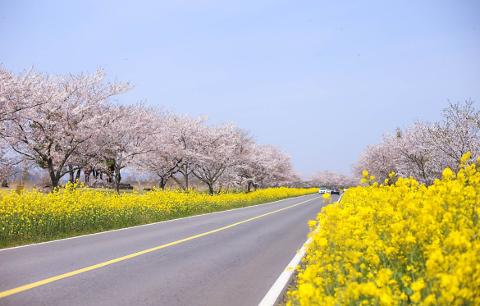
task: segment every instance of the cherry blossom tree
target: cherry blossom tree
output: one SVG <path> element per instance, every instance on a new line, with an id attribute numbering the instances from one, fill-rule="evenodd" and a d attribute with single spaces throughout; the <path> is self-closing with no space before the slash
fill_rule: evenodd
<path id="1" fill-rule="evenodd" d="M 246 184 L 247 193 L 253 188 L 280 185 L 284 185 L 299 179 L 293 170 L 290 157 L 273 146 L 267 145 L 260 145 L 253 143 L 247 149 L 247 154 L 241 163 L 237 166 L 238 170 L 238 176 L 242 183 L 240 184 Z"/>
<path id="2" fill-rule="evenodd" d="M 285 184 L 296 179 L 289 157 L 279 150 L 271 146 L 258 145 L 242 130 L 231 124 L 212 126 L 203 118 L 194 118 L 158 112 L 140 105 L 115 105 L 111 103 L 112 98 L 128 90 L 130 85 L 118 82 L 107 82 L 103 71 L 99 70 L 92 74 L 53 76 L 29 70 L 16 75 L 0 67 L 0 140 L 9 148 L 0 147 L 0 178 L 5 179 L 14 167 L 11 156 L 15 155 L 15 160 L 35 165 L 39 168 L 47 170 L 53 188 L 57 187 L 61 179 L 68 173 L 71 182 L 79 180 L 82 170 L 87 184 L 91 175 L 101 179 L 104 173 L 107 177 L 107 183 L 119 190 L 123 168 L 132 167 L 157 176 L 160 188 L 165 188 L 167 181 L 173 178 L 185 191 L 190 188 L 192 176 L 207 186 L 210 193 L 226 188 L 240 188 L 244 185 L 249 192 L 253 188 Z"/>
<path id="3" fill-rule="evenodd" d="M 109 98 L 124 92 L 129 88 L 129 84 L 119 83 L 106 83 L 103 71 L 99 70 L 90 75 L 83 74 L 52 77 L 40 76 L 38 82 L 40 88 L 45 89 L 37 93 L 38 101 L 46 101 L 14 113 L 5 122 L 2 136 L 9 144 L 12 149 L 24 158 L 35 162 L 40 168 L 47 169 L 50 177 L 52 188 L 58 186 L 60 179 L 69 171 L 66 167 L 74 154 L 82 144 L 98 132 L 95 127 L 94 123 L 99 117 L 104 116 L 103 110 Z"/>
<path id="4" fill-rule="evenodd" d="M 458 170 L 460 158 L 467 152 L 471 152 L 473 158 L 480 157 L 480 112 L 475 109 L 472 101 L 468 100 L 463 103 L 450 104 L 443 112 L 442 120 L 432 123 L 418 122 L 403 130 L 397 129 L 396 133 L 385 135 L 381 143 L 369 146 L 362 155 L 355 168 L 358 174 L 365 169 L 375 176 L 381 183 L 391 172 L 395 172 L 398 176 L 414 178 L 420 182 L 428 184 L 441 176 L 442 169 L 449 167 L 455 171 Z"/>
<path id="5" fill-rule="evenodd" d="M 205 126 L 206 122 L 205 118 L 193 118 L 182 115 L 171 115 L 170 131 L 173 142 L 173 146 L 176 148 L 175 155 L 178 162 L 178 172 L 183 179 L 183 183 L 175 174 L 171 177 L 183 190 L 189 190 L 190 186 L 190 179 L 193 174 L 196 162 L 198 147 L 204 146 L 201 142 L 202 136 L 205 131 Z"/>
<path id="6" fill-rule="evenodd" d="M 36 72 L 32 69 L 19 74 L 11 73 L 0 66 L 0 122 L 13 119 L 13 116 L 17 113 L 30 108 L 42 105 L 47 103 L 55 93 L 53 82 L 49 82 L 48 77 Z"/>
<path id="7" fill-rule="evenodd" d="M 312 178 L 312 182 L 319 186 L 334 188 L 343 188 L 357 185 L 358 180 L 349 176 L 329 171 L 320 171 L 315 174 Z"/>
<path id="8" fill-rule="evenodd" d="M 432 183 L 434 179 L 441 175 L 442 167 L 438 162 L 438 155 L 434 148 L 430 145 L 429 141 L 430 137 L 428 124 L 422 123 L 417 123 L 403 131 L 397 130 L 396 136 L 390 138 L 388 145 L 392 146 L 396 152 L 395 161 L 398 175 L 404 177 L 413 177 L 423 183 Z"/>
<path id="9" fill-rule="evenodd" d="M 214 194 L 216 184 L 228 168 L 229 169 L 235 167 L 242 159 L 247 144 L 251 141 L 245 132 L 230 124 L 214 127 L 203 127 L 203 130 L 194 147 L 195 153 L 194 166 L 193 175 L 207 185 L 210 194 Z"/>
<path id="10" fill-rule="evenodd" d="M 0 139 L 0 187 L 8 187 L 8 181 L 10 177 L 14 174 L 14 165 L 16 164 L 7 154 L 7 147 L 5 143 Z"/>
<path id="11" fill-rule="evenodd" d="M 178 172 L 184 161 L 184 154 L 183 145 L 178 140 L 176 132 L 178 128 L 179 123 L 176 116 L 171 114 L 156 114 L 154 122 L 151 123 L 157 126 L 155 129 L 159 132 L 152 136 L 150 143 L 151 147 L 151 150 L 139 156 L 136 164 L 139 169 L 156 176 L 158 180 L 158 185 L 161 189 L 165 189 L 167 182 Z"/>
<path id="12" fill-rule="evenodd" d="M 277 148 L 273 146 L 269 145 L 264 145 L 260 147 L 263 157 L 261 162 L 264 174 L 258 173 L 257 178 L 258 185 L 262 187 L 274 186 L 278 186 L 287 184 L 292 182 L 298 180 L 298 177 L 294 170 L 292 165 L 290 156 L 286 154 Z"/>
<path id="13" fill-rule="evenodd" d="M 396 159 L 396 154 L 395 147 L 388 144 L 388 141 L 381 142 L 383 143 L 373 145 L 369 145 L 363 153 L 354 168 L 354 171 L 357 176 L 361 177 L 362 171 L 364 170 L 368 170 L 370 174 L 374 176 L 378 181 L 382 182 L 389 177 L 390 172 L 397 173 L 398 171 L 397 164 L 395 163 Z"/>
<path id="14" fill-rule="evenodd" d="M 210 193 L 229 188 L 240 188 L 245 185 L 248 191 L 257 186 L 267 186 L 284 184 L 296 178 L 293 172 L 289 157 L 272 146 L 258 146 L 249 138 L 245 132 L 232 125 L 210 126 L 203 120 L 169 114 L 156 120 L 161 132 L 155 137 L 153 150 L 141 156 L 138 163 L 139 168 L 149 173 L 156 175 L 159 180 L 159 187 L 164 188 L 169 179 L 175 179 L 183 188 L 187 185 L 189 180 L 185 176 L 186 170 L 200 181 L 206 184 Z M 184 186 L 176 177 L 176 173 L 184 177 Z"/>
<path id="15" fill-rule="evenodd" d="M 107 122 L 95 137 L 99 150 L 98 155 L 105 165 L 105 170 L 112 176 L 116 192 L 119 192 L 120 183 L 122 178 L 121 174 L 121 170 L 128 166 L 136 166 L 136 160 L 141 155 L 153 151 L 155 144 L 153 140 L 158 131 L 154 129 L 154 125 L 155 119 L 154 112 L 142 105 L 128 105 L 126 106 L 113 106 L 106 112 Z"/>
<path id="16" fill-rule="evenodd" d="M 428 130 L 429 136 L 427 140 L 428 144 L 437 154 L 437 162 L 441 168 L 449 167 L 454 170 L 458 170 L 458 163 L 463 154 L 471 151 L 473 159 L 480 156 L 480 112 L 476 110 L 472 101 L 468 100 L 463 103 L 450 104 L 447 108 L 443 110 L 443 120 L 434 123 Z"/>

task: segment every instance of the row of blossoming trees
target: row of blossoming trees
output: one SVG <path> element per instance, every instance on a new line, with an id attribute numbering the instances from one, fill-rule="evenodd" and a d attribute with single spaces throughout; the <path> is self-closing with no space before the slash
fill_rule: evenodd
<path id="1" fill-rule="evenodd" d="M 357 178 L 350 176 L 326 170 L 327 171 L 320 171 L 314 174 L 311 180 L 315 185 L 319 186 L 323 186 L 331 188 L 344 188 L 354 186 L 358 184 L 359 180 Z"/>
<path id="2" fill-rule="evenodd" d="M 471 152 L 473 158 L 480 157 L 480 113 L 474 106 L 472 101 L 468 100 L 463 103 L 451 104 L 443 110 L 441 121 L 433 122 L 418 122 L 404 129 L 399 128 L 393 133 L 385 134 L 381 142 L 367 147 L 354 167 L 354 176 L 349 176 L 330 171 L 321 171 L 312 176 L 311 181 L 318 186 L 337 187 L 345 187 L 354 186 L 358 184 L 364 170 L 368 170 L 370 174 L 374 176 L 376 181 L 383 182 L 392 174 L 398 177 L 412 177 L 423 183 L 430 184 L 437 178 L 441 178 L 442 170 L 448 167 L 457 172 L 460 158 L 467 152 Z"/>
<path id="3" fill-rule="evenodd" d="M 193 118 L 159 111 L 140 104 L 122 105 L 113 102 L 114 98 L 132 88 L 128 83 L 106 82 L 104 73 L 100 70 L 92 74 L 53 76 L 39 73 L 33 70 L 15 74 L 0 68 L 0 178 L 7 179 L 19 162 L 29 162 L 32 166 L 47 170 L 51 187 L 57 187 L 64 177 L 74 181 L 82 178 L 88 184 L 99 179 L 104 179 L 118 190 L 122 179 L 122 170 L 126 167 L 154 175 L 157 179 L 159 187 L 164 188 L 168 181 L 175 181 L 181 188 L 189 189 L 192 177 L 204 183 L 211 194 L 224 188 L 245 188 L 249 190 L 254 187 L 283 184 L 295 179 L 289 157 L 274 147 L 256 144 L 246 132 L 231 124 L 211 125 L 202 118 Z"/>
<path id="4" fill-rule="evenodd" d="M 420 182 L 429 184 L 442 176 L 442 170 L 448 167 L 454 171 L 458 171 L 460 158 L 467 152 L 471 152 L 473 158 L 480 157 L 480 113 L 474 106 L 472 101 L 467 100 L 463 103 L 450 104 L 443 112 L 441 120 L 434 122 L 418 122 L 404 129 L 397 129 L 394 133 L 386 134 L 380 143 L 368 146 L 355 168 L 358 175 L 364 170 L 368 170 L 378 181 L 383 182 L 392 173 L 402 177 L 412 177 Z"/>

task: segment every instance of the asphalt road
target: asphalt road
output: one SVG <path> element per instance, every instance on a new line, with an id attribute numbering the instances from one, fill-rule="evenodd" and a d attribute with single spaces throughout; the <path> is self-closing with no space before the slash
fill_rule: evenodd
<path id="1" fill-rule="evenodd" d="M 245 208 L 164 222 L 117 231 L 109 232 L 17 248 L 0 250 L 0 305 L 179 305 L 257 305 L 295 254 L 305 241 L 308 230 L 307 221 L 316 217 L 324 201 L 316 194 Z M 19 292 L 3 297 L 10 289 L 20 288 Z M 75 275 L 66 274 L 73 271 Z"/>

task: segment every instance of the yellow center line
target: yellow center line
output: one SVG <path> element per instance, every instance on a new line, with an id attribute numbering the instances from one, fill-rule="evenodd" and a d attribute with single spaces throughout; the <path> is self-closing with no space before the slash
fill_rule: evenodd
<path id="1" fill-rule="evenodd" d="M 293 205 L 276 210 L 253 217 L 215 229 L 168 243 L 143 250 L 120 257 L 82 268 L 62 274 L 47 278 L 4 291 L 0 292 L 0 299 L 9 296 L 35 288 L 41 286 L 67 278 L 83 273 L 98 269 L 107 266 L 133 258 L 165 248 L 183 243 L 192 240 L 209 235 L 232 228 L 242 224 L 250 222 L 288 209 L 295 207 L 313 200 L 319 199 L 317 197 Z"/>

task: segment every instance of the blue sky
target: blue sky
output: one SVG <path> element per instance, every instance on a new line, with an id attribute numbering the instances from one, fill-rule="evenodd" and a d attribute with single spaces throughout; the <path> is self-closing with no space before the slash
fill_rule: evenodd
<path id="1" fill-rule="evenodd" d="M 250 131 L 258 142 L 277 145 L 290 154 L 298 171 L 305 176 L 319 170 L 332 170 L 347 173 L 367 144 L 378 142 L 384 132 L 405 126 L 417 120 L 434 120 L 440 118 L 440 112 L 448 103 L 472 98 L 480 108 L 480 1 L 167 1 L 14 1 L 0 0 L 0 63 L 9 70 L 19 71 L 32 66 L 47 73 L 91 72 L 102 66 L 110 78 L 132 82 L 136 88 L 121 98 L 122 102 L 142 101 L 181 113 L 193 115 L 206 115 L 214 122 L 233 122 Z"/>

